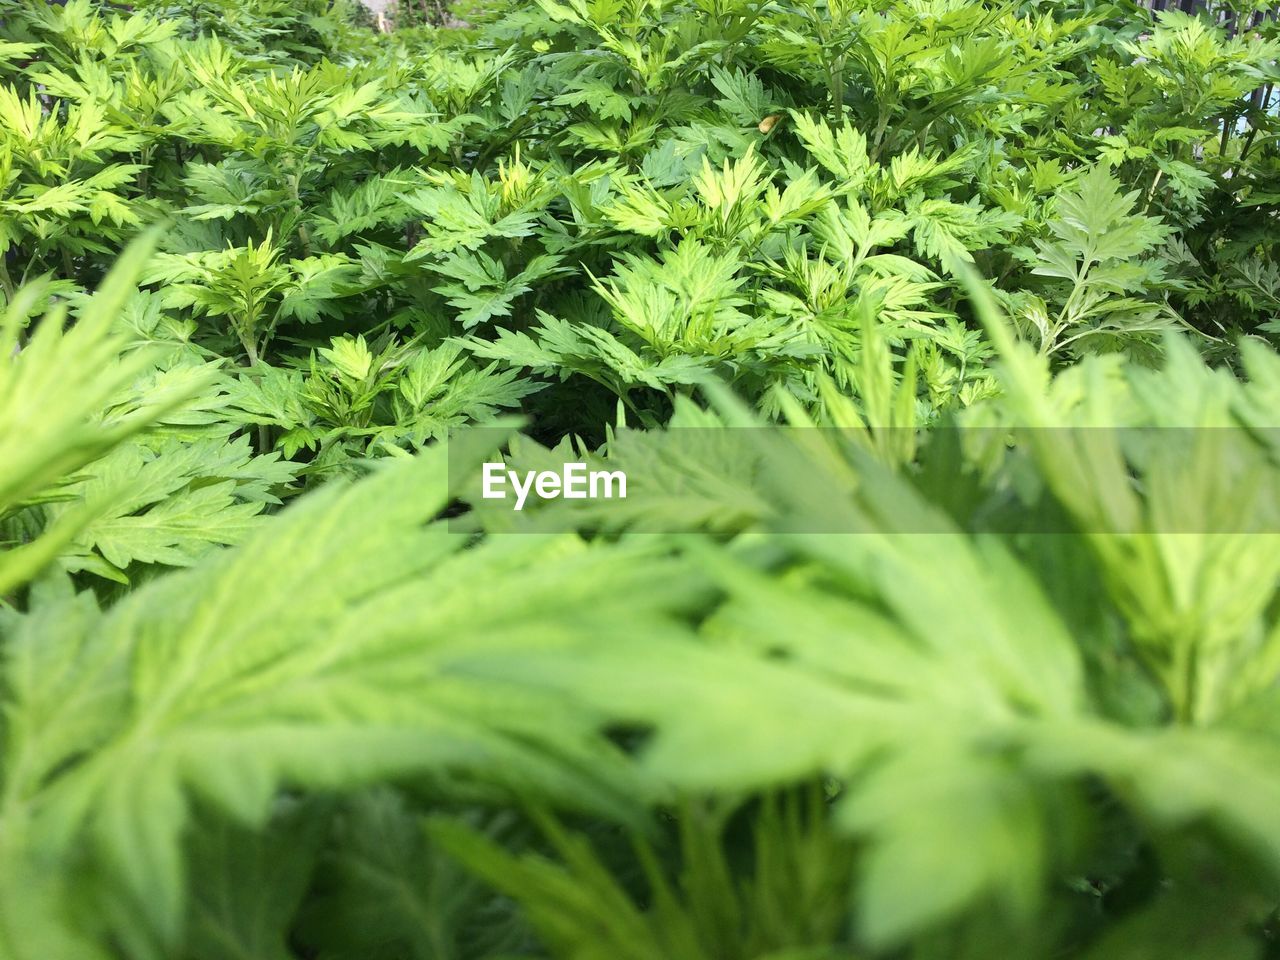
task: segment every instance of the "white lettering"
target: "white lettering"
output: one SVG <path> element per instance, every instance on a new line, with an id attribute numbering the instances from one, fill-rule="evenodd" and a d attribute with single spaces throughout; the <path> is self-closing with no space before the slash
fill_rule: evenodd
<path id="1" fill-rule="evenodd" d="M 604 485 L 603 497 L 607 499 L 613 498 L 613 484 L 616 479 L 619 489 L 618 496 L 621 500 L 626 498 L 626 474 L 621 471 L 595 471 L 590 474 L 590 495 L 593 500 L 602 496 L 597 491 L 597 481 L 603 481 Z"/>
<path id="2" fill-rule="evenodd" d="M 543 471 L 536 476 L 536 490 L 539 497 L 543 499 L 553 499 L 559 495 L 561 488 L 561 476 L 551 471 Z"/>
<path id="3" fill-rule="evenodd" d="M 626 474 L 622 471 L 587 471 L 587 465 L 582 462 L 565 463 L 561 471 L 518 471 L 506 469 L 505 463 L 483 463 L 482 482 L 482 499 L 507 499 L 506 486 L 508 482 L 515 493 L 514 510 L 521 512 L 531 492 L 544 500 L 562 497 L 569 499 L 627 498 Z"/>
<path id="4" fill-rule="evenodd" d="M 482 498 L 487 499 L 505 499 L 505 492 L 499 489 L 498 486 L 505 483 L 506 479 L 505 463 L 484 463 L 483 468 L 483 479 Z"/>
<path id="5" fill-rule="evenodd" d="M 516 471 L 507 471 L 517 495 L 516 503 L 514 509 L 517 511 L 521 511 L 529 493 L 534 484 L 536 475 L 534 471 L 528 471 L 525 477 L 525 481 L 522 486 L 520 479 Z"/>
<path id="6" fill-rule="evenodd" d="M 585 499 L 588 495 L 586 483 L 586 464 L 581 462 L 573 462 L 565 465 L 564 474 L 563 497 L 567 499 Z"/>

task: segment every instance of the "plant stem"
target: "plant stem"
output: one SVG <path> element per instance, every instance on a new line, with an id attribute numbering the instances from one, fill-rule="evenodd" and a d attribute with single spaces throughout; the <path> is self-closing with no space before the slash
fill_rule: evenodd
<path id="1" fill-rule="evenodd" d="M 870 152 L 870 158 L 874 161 L 878 161 L 882 146 L 883 136 L 887 128 L 889 120 L 889 113 L 884 104 L 881 104 L 879 117 L 873 133 L 872 144 L 872 148 Z"/>
<path id="2" fill-rule="evenodd" d="M 843 121 L 844 97 L 844 74 L 845 58 L 841 54 L 832 63 L 829 75 L 829 92 L 832 103 L 833 117 L 834 122 L 837 126 Z"/>
<path id="3" fill-rule="evenodd" d="M 6 258 L 4 253 L 0 253 L 0 290 L 4 295 L 6 304 L 12 301 L 14 295 L 16 290 L 8 270 Z"/>
<path id="4" fill-rule="evenodd" d="M 241 335 L 240 339 L 245 350 L 249 362 L 248 366 L 251 371 L 261 365 L 260 356 L 254 337 Z M 258 424 L 256 428 L 257 449 L 259 454 L 265 454 L 270 452 L 270 426 L 266 424 Z"/>
<path id="5" fill-rule="evenodd" d="M 1258 125 L 1251 123 L 1249 132 L 1244 143 L 1239 160 L 1237 165 L 1237 169 L 1242 166 L 1252 146 L 1258 130 Z M 1274 87 L 1274 83 L 1267 83 L 1262 100 L 1261 113 L 1264 117 L 1269 107 L 1270 100 Z"/>
<path id="6" fill-rule="evenodd" d="M 303 256 L 310 256 L 311 249 L 309 233 L 304 222 L 304 213 L 300 198 L 300 182 L 301 172 L 288 177 L 289 190 L 294 209 L 298 219 L 297 234 L 302 247 Z"/>
<path id="7" fill-rule="evenodd" d="M 1163 176 L 1164 170 L 1159 169 L 1147 194 L 1146 201 L 1144 208 L 1144 213 L 1149 211 L 1154 196 Z"/>

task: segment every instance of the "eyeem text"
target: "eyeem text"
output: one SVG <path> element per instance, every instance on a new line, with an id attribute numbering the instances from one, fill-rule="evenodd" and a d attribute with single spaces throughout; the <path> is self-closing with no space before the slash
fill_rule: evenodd
<path id="1" fill-rule="evenodd" d="M 484 463 L 482 494 L 483 499 L 506 499 L 508 485 L 515 494 L 514 510 L 521 511 L 531 492 L 541 499 L 626 499 L 626 474 L 622 471 L 588 471 L 586 464 L 581 462 L 566 463 L 560 472 L 547 470 L 522 472 L 508 469 L 504 463 Z"/>

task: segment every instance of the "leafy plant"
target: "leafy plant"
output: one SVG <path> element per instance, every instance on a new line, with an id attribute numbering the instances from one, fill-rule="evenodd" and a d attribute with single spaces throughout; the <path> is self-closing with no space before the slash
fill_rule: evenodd
<path id="1" fill-rule="evenodd" d="M 1267 958 L 1280 935 L 1278 473 L 1276 26 L 1251 2 L 1151 14 L 1140 6 L 931 0 L 550 0 L 454 5 L 447 25 L 382 27 L 347 1 L 142 0 L 128 8 L 85 0 L 0 2 L 0 960 L 496 960 L 501 957 L 769 960 Z M 530 499 L 521 511 L 477 493 L 482 462 L 527 472 L 577 463 L 628 475 L 625 499 Z"/>
<path id="2" fill-rule="evenodd" d="M 119 506 L 123 484 L 101 478 L 92 497 L 70 493 L 59 485 L 165 415 L 203 385 L 198 375 L 144 400 L 112 410 L 112 406 L 148 366 L 145 354 L 124 357 L 124 341 L 112 327 L 151 245 L 141 241 L 126 252 L 72 327 L 68 328 L 66 304 L 55 305 L 22 343 L 20 339 L 25 321 L 43 293 L 38 285 L 22 288 L 4 313 L 0 350 L 0 452 L 8 466 L 0 492 L 0 521 L 5 524 L 7 540 L 17 534 L 19 541 L 0 559 L 0 593 L 6 594 L 27 581 L 94 523 L 104 509 Z M 19 523 L 16 516 L 44 500 L 79 499 L 78 505 L 60 507 L 50 523 Z"/>

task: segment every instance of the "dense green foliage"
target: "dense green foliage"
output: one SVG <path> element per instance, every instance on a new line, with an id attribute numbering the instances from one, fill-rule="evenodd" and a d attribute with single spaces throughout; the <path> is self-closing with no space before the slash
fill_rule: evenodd
<path id="1" fill-rule="evenodd" d="M 1240 31 L 1122 4 L 900 0 L 537 0 L 458 10 L 465 24 L 377 33 L 345 2 L 0 3 L 0 960 L 425 960 L 530 957 L 655 960 L 1268 958 L 1280 953 L 1280 354 L 1280 123 L 1270 102 L 1280 48 L 1272 21 Z M 484 459 L 536 464 L 570 448 L 653 482 L 663 495 L 622 504 L 549 502 L 521 517 L 458 500 Z M 792 427 L 781 456 L 768 424 Z"/>

